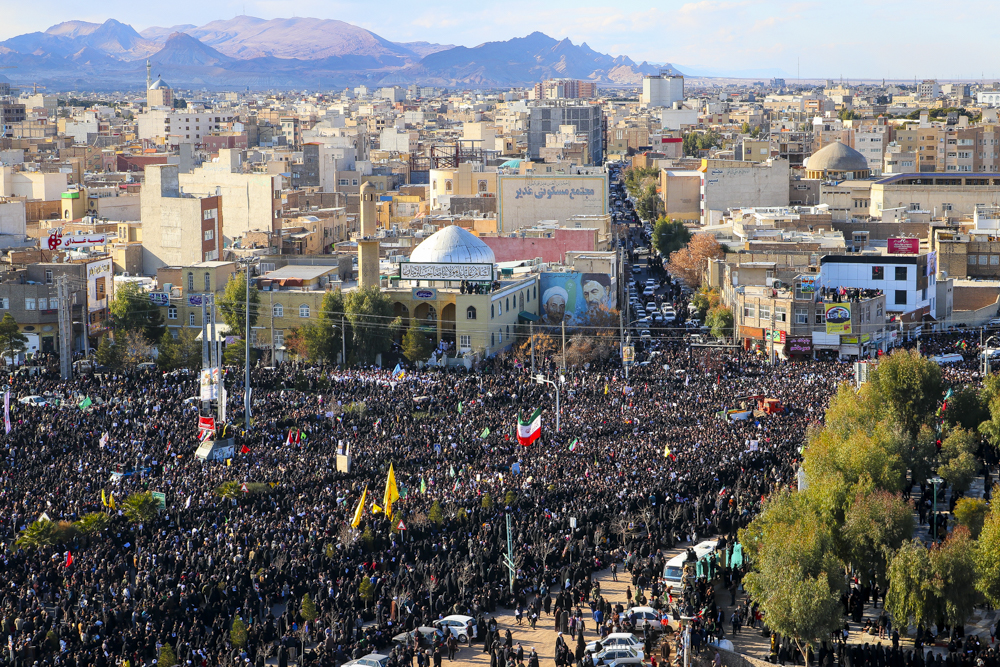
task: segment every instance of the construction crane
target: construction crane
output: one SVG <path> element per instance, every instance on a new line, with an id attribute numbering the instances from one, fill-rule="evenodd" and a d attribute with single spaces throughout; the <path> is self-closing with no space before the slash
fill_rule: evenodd
<path id="1" fill-rule="evenodd" d="M 45 86 L 41 86 L 36 83 L 32 83 L 33 89 L 33 95 L 36 94 L 38 89 L 46 89 L 46 87 Z"/>

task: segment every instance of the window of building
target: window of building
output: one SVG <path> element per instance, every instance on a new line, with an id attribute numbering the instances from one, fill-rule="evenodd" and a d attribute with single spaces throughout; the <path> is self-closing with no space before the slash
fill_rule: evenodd
<path id="1" fill-rule="evenodd" d="M 502 330 L 498 333 L 498 340 L 501 345 L 503 344 L 503 340 L 504 334 Z"/>
<path id="2" fill-rule="evenodd" d="M 209 273 L 204 273 L 204 288 L 206 292 L 211 292 L 211 277 Z"/>
<path id="3" fill-rule="evenodd" d="M 173 339 L 178 339 L 179 337 L 179 333 L 180 333 L 178 329 L 170 329 L 170 334 Z"/>
<path id="4" fill-rule="evenodd" d="M 283 340 L 284 334 L 283 330 L 278 330 L 274 331 L 273 345 L 277 348 L 283 347 Z"/>
<path id="5" fill-rule="evenodd" d="M 872 280 L 884 280 L 884 266 L 872 266 Z"/>
<path id="6" fill-rule="evenodd" d="M 189 272 L 187 277 L 188 277 L 187 284 L 188 282 L 188 291 L 193 293 L 194 289 L 194 281 L 193 272 Z"/>
<path id="7" fill-rule="evenodd" d="M 761 304 L 759 307 L 759 319 L 763 320 L 771 318 L 770 309 L 770 305 L 765 305 Z"/>
<path id="8" fill-rule="evenodd" d="M 752 304 L 744 304 L 744 318 L 755 318 L 755 306 Z"/>
<path id="9" fill-rule="evenodd" d="M 795 324 L 807 325 L 809 321 L 808 318 L 808 308 L 795 308 Z"/>
<path id="10" fill-rule="evenodd" d="M 815 312 L 815 319 L 814 317 L 815 324 L 824 324 L 824 313 L 823 309 L 817 309 Z"/>
<path id="11" fill-rule="evenodd" d="M 206 241 L 210 241 L 214 239 L 214 230 L 205 230 L 204 233 L 204 240 Z"/>
<path id="12" fill-rule="evenodd" d="M 491 349 L 494 345 L 495 347 L 495 340 L 494 335 L 495 334 L 491 333 L 491 341 L 490 343 Z"/>
<path id="13" fill-rule="evenodd" d="M 491 319 L 494 318 L 495 314 L 494 313 L 494 307 L 492 303 L 491 306 Z"/>
<path id="14" fill-rule="evenodd" d="M 272 313 L 274 317 L 283 317 L 283 305 L 279 303 L 275 303 L 272 309 Z"/>
<path id="15" fill-rule="evenodd" d="M 33 298 L 25 298 L 25 310 L 36 310 L 36 300 Z"/>
<path id="16" fill-rule="evenodd" d="M 453 184 L 452 180 L 449 179 L 445 181 L 445 191 L 449 193 L 452 192 L 453 188 Z"/>
<path id="17" fill-rule="evenodd" d="M 497 310 L 497 315 L 499 316 L 503 314 L 504 310 L 503 306 L 503 302 L 499 301 L 496 302 Z"/>
<path id="18" fill-rule="evenodd" d="M 53 282 L 53 274 L 52 270 L 46 268 L 45 273 L 45 280 L 46 284 L 52 284 Z"/>
<path id="19" fill-rule="evenodd" d="M 258 347 L 258 339 L 257 330 L 251 328 L 250 342 L 251 340 L 251 347 Z"/>
<path id="20" fill-rule="evenodd" d="M 38 298 L 38 311 L 48 310 L 48 298 Z"/>
<path id="21" fill-rule="evenodd" d="M 908 271 L 908 267 L 904 266 L 895 267 L 895 280 L 899 281 L 903 281 L 907 280 Z"/>
<path id="22" fill-rule="evenodd" d="M 505 310 L 508 311 L 510 310 L 510 301 L 509 296 L 506 300 L 505 305 Z"/>
<path id="23" fill-rule="evenodd" d="M 478 193 L 486 193 L 488 190 L 488 185 L 486 180 L 478 180 Z"/>
<path id="24" fill-rule="evenodd" d="M 463 350 L 471 350 L 471 335 L 460 335 L 460 348 Z"/>
<path id="25" fill-rule="evenodd" d="M 299 310 L 299 318 L 308 318 L 310 315 L 310 306 L 307 304 L 301 304 Z"/>
<path id="26" fill-rule="evenodd" d="M 10 308 L 9 302 L 9 298 L 5 297 L 1 298 L 0 299 L 0 309 L 2 309 L 6 310 Z"/>
<path id="27" fill-rule="evenodd" d="M 167 312 L 168 319 L 174 320 L 178 319 L 178 308 L 172 305 L 168 307 Z"/>
<path id="28" fill-rule="evenodd" d="M 469 306 L 467 309 L 467 319 L 472 320 L 477 319 L 477 314 L 475 306 Z"/>
<path id="29" fill-rule="evenodd" d="M 189 313 L 189 326 L 195 326 L 195 314 L 196 313 L 193 312 Z"/>
<path id="30" fill-rule="evenodd" d="M 907 294 L 906 290 L 895 290 L 895 298 L 894 303 L 897 305 L 906 305 L 907 299 Z"/>
<path id="31" fill-rule="evenodd" d="M 975 255 L 968 255 L 967 261 L 968 265 L 976 265 L 977 263 L 977 256 Z"/>

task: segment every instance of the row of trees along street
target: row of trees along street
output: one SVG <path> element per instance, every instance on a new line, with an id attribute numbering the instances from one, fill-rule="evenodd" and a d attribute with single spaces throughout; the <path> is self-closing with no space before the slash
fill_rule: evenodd
<path id="1" fill-rule="evenodd" d="M 323 299 L 318 313 L 313 312 L 301 326 L 289 329 L 285 337 L 285 347 L 297 357 L 317 362 L 335 363 L 342 351 L 346 351 L 348 363 L 372 364 L 377 355 L 387 353 L 402 325 L 400 319 L 394 315 L 391 301 L 376 288 L 364 288 L 345 294 L 339 291 L 328 292 Z M 163 372 L 181 368 L 196 369 L 201 367 L 202 344 L 198 337 L 201 327 L 193 328 L 184 323 L 170 332 L 165 324 L 159 309 L 137 283 L 125 283 L 117 287 L 110 305 L 110 331 L 103 336 L 96 352 L 97 362 L 111 369 L 130 368 L 153 359 L 155 346 L 157 365 Z M 217 302 L 219 318 L 238 339 L 227 344 L 223 357 L 225 365 L 242 366 L 245 358 L 244 335 L 249 311 L 249 327 L 268 329 L 265 339 L 270 339 L 270 305 L 262 304 L 259 290 L 251 284 L 247 311 L 247 290 L 245 273 L 236 273 L 231 276 Z M 6 330 L 12 325 L 16 334 L 16 322 L 7 323 L 6 319 L 0 322 L 0 348 L 22 352 L 24 344 Z M 258 350 L 251 351 L 251 364 L 257 360 Z"/>
<path id="2" fill-rule="evenodd" d="M 939 635 L 951 628 L 963 628 L 979 604 L 1000 605 L 1000 508 L 985 499 L 962 497 L 983 467 L 984 447 L 1000 447 L 1000 375 L 990 375 L 981 388 L 970 386 L 945 394 L 939 366 L 914 351 L 898 350 L 881 360 L 859 392 L 849 385 L 842 385 L 827 409 L 824 421 L 808 429 L 803 455 L 806 489 L 777 491 L 766 503 L 764 511 L 738 536 L 751 566 L 742 583 L 749 596 L 759 603 L 770 629 L 792 639 L 804 654 L 843 626 L 843 595 L 849 577 L 886 592 L 884 605 L 903 638 L 910 624 L 922 632 L 935 624 Z M 951 489 L 953 526 L 938 525 L 938 542 L 928 547 L 914 538 L 914 506 L 934 492 L 926 480 L 936 474 L 942 479 L 937 505 L 942 509 L 946 488 Z M 918 485 L 926 494 L 910 493 Z"/>

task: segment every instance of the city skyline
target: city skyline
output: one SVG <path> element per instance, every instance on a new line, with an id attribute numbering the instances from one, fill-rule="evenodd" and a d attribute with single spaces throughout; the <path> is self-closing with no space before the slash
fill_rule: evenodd
<path id="1" fill-rule="evenodd" d="M 101 22 L 112 17 L 140 31 L 152 26 L 199 25 L 244 14 L 267 19 L 297 16 L 339 20 L 352 23 L 395 42 L 423 41 L 468 46 L 522 36 L 537 30 L 558 39 L 568 38 L 603 53 L 628 56 L 637 62 L 670 63 L 693 75 L 802 78 L 889 79 L 993 80 L 1000 76 L 1000 59 L 992 54 L 986 41 L 964 40 L 952 44 L 947 58 L 917 42 L 933 28 L 938 32 L 958 32 L 971 21 L 982 22 L 1000 14 L 995 6 L 978 0 L 948 9 L 928 3 L 883 2 L 875 6 L 854 2 L 841 3 L 835 13 L 819 2 L 778 0 L 702 0 L 668 3 L 657 8 L 636 0 L 625 0 L 610 6 L 607 2 L 554 0 L 541 9 L 526 0 L 509 0 L 501 13 L 494 8 L 479 9 L 464 3 L 439 2 L 422 5 L 418 10 L 399 0 L 387 0 L 374 17 L 368 3 L 307 0 L 291 3 L 280 0 L 236 0 L 210 5 L 183 0 L 152 11 L 139 4 L 111 0 L 81 14 L 79 3 L 55 0 L 44 14 L 21 7 L 8 8 L 0 39 L 43 30 L 61 21 L 78 20 Z"/>

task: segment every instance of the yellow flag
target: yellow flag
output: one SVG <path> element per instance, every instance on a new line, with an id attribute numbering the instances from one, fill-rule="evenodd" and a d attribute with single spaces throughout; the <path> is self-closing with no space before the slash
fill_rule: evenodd
<path id="1" fill-rule="evenodd" d="M 101 496 L 102 504 L 104 507 L 108 507 L 108 503 L 104 489 L 102 489 L 101 492 Z"/>
<path id="2" fill-rule="evenodd" d="M 387 478 L 383 500 L 383 504 L 385 507 L 385 515 L 391 518 L 392 514 L 392 505 L 399 499 L 399 495 L 394 473 L 393 463 L 390 463 L 390 467 Z"/>
<path id="3" fill-rule="evenodd" d="M 670 457 L 671 453 L 671 451 L 669 447 L 669 445 L 665 445 L 664 453 L 664 457 L 666 458 Z"/>
<path id="4" fill-rule="evenodd" d="M 372 510 L 373 514 L 378 514 L 383 512 L 383 508 L 382 508 L 375 503 L 373 501 Z"/>
<path id="5" fill-rule="evenodd" d="M 109 506 L 113 509 L 117 509 L 116 506 L 113 491 L 110 495 Z"/>
<path id="6" fill-rule="evenodd" d="M 367 493 L 367 486 L 366 484 L 361 498 L 357 506 L 351 525 L 352 529 L 358 527 L 362 519 Z"/>
<path id="7" fill-rule="evenodd" d="M 607 395 L 609 390 L 608 384 L 605 384 L 604 390 L 604 394 Z"/>

